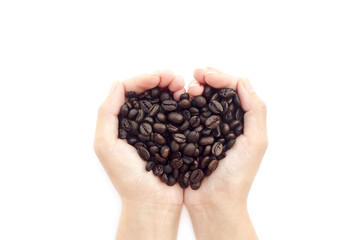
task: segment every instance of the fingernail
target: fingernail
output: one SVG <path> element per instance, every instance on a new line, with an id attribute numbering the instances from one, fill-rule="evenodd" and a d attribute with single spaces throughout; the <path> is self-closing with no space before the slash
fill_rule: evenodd
<path id="1" fill-rule="evenodd" d="M 160 77 L 162 76 L 160 74 L 155 72 L 156 73 L 151 73 L 151 75 L 154 75 Z"/>
<path id="2" fill-rule="evenodd" d="M 246 90 L 250 93 L 254 92 L 254 90 L 250 82 L 247 78 L 244 78 L 243 81 L 244 86 Z"/>
<path id="3" fill-rule="evenodd" d="M 110 89 L 109 94 L 109 95 L 113 94 L 117 86 L 118 82 L 119 81 L 114 81 Z"/>
<path id="4" fill-rule="evenodd" d="M 217 74 L 217 72 L 213 71 L 209 71 L 205 73 L 205 76 L 211 74 Z"/>

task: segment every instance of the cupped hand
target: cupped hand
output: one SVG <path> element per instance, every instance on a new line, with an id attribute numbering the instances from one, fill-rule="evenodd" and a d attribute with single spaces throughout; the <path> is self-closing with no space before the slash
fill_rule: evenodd
<path id="1" fill-rule="evenodd" d="M 174 96 L 177 100 L 180 95 L 185 92 L 184 85 L 184 81 L 182 77 L 174 74 L 170 71 L 159 71 L 153 74 L 145 74 L 120 82 L 118 81 L 114 83 L 106 100 L 99 108 L 97 124 L 94 145 L 95 152 L 111 180 L 121 197 L 124 205 L 136 203 L 146 203 L 152 207 L 173 205 L 176 208 L 180 208 L 183 203 L 183 191 L 177 184 L 171 187 L 160 181 L 160 179 L 155 177 L 152 172 L 146 172 L 145 168 L 146 162 L 140 158 L 135 148 L 128 144 L 126 140 L 118 139 L 118 117 L 121 106 L 126 102 L 125 91 L 134 91 L 138 94 L 154 87 L 167 88 L 174 92 Z"/>

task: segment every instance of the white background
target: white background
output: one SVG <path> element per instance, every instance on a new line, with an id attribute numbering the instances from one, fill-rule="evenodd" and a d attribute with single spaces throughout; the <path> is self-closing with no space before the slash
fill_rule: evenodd
<path id="1" fill-rule="evenodd" d="M 360 1 L 326 1 L 316 0 L 294 1 L 91 1 L 28 1 L 2 0 L 0 6 L 0 239 L 113 239 L 121 209 L 120 200 L 94 153 L 92 146 L 97 108 L 105 97 L 112 82 L 117 79 L 121 80 L 141 73 L 168 68 L 190 80 L 195 67 L 213 66 L 235 75 L 249 77 L 256 91 L 268 105 L 269 148 L 249 196 L 249 211 L 260 239 L 362 239 L 362 184 L 361 151 L 362 119 L 361 115 L 362 47 L 361 27 L 362 19 Z M 194 239 L 189 215 L 184 209 L 180 222 L 178 239 Z"/>

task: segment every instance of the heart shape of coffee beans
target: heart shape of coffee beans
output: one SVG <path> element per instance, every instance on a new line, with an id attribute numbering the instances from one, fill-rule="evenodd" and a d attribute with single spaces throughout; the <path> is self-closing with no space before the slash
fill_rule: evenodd
<path id="1" fill-rule="evenodd" d="M 204 177 L 212 174 L 218 166 L 218 162 L 226 156 L 226 151 L 232 147 L 236 139 L 243 131 L 243 118 L 244 112 L 241 107 L 239 99 L 234 89 L 227 88 L 223 89 L 216 89 L 209 86 L 205 86 L 203 94 L 191 100 L 188 93 L 181 94 L 179 102 L 173 99 L 173 94 L 167 89 L 154 88 L 138 95 L 132 91 L 125 93 L 128 100 L 121 108 L 119 116 L 119 139 L 126 139 L 129 144 L 134 146 L 143 160 L 147 161 L 146 170 L 151 171 L 168 185 L 172 186 L 178 182 L 183 189 L 189 186 L 195 191 L 199 188 Z"/>

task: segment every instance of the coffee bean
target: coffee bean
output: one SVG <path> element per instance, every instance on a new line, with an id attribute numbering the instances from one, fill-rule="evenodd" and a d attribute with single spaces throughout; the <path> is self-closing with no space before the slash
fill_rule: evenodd
<path id="1" fill-rule="evenodd" d="M 157 146 L 153 146 L 149 148 L 151 154 L 154 155 L 156 154 L 154 153 L 158 153 L 159 149 Z"/>
<path id="2" fill-rule="evenodd" d="M 128 98 L 132 98 L 136 97 L 136 93 L 133 91 L 126 91 L 125 96 Z"/>
<path id="3" fill-rule="evenodd" d="M 164 168 L 163 172 L 164 170 L 164 174 L 165 173 L 169 174 L 170 173 L 174 170 L 173 169 L 170 165 L 166 165 Z"/>
<path id="4" fill-rule="evenodd" d="M 147 161 L 148 160 L 150 159 L 150 154 L 148 150 L 144 147 L 138 147 L 138 153 L 142 159 Z"/>
<path id="5" fill-rule="evenodd" d="M 221 104 L 219 104 L 221 103 L 215 100 L 214 100 L 209 103 L 209 107 L 210 111 L 211 111 L 216 114 L 219 114 L 223 112 L 223 108 Z"/>
<path id="6" fill-rule="evenodd" d="M 182 159 L 185 164 L 190 164 L 195 160 L 191 157 L 187 156 L 183 156 Z"/>
<path id="7" fill-rule="evenodd" d="M 218 165 L 218 161 L 217 160 L 213 160 L 209 163 L 208 168 L 208 170 L 212 172 L 216 169 Z"/>
<path id="8" fill-rule="evenodd" d="M 179 169 L 183 164 L 183 160 L 180 158 L 174 158 L 176 159 L 172 159 L 170 162 L 171 167 L 173 167 L 175 169 Z"/>
<path id="9" fill-rule="evenodd" d="M 238 120 L 233 120 L 233 122 L 232 120 L 230 124 L 229 124 L 231 129 L 233 129 L 241 125 L 241 122 Z"/>
<path id="10" fill-rule="evenodd" d="M 199 162 L 196 160 L 195 160 L 191 163 L 193 164 L 190 164 L 189 168 L 190 170 L 194 170 L 198 168 L 199 166 Z"/>
<path id="11" fill-rule="evenodd" d="M 166 145 L 165 145 L 161 147 L 160 151 L 161 155 L 163 158 L 167 158 L 170 152 L 170 147 Z"/>
<path id="12" fill-rule="evenodd" d="M 141 100 L 140 102 L 139 100 L 140 106 L 140 108 L 144 110 L 143 111 L 146 113 L 149 113 L 150 108 L 151 110 L 152 105 L 149 101 L 145 100 Z"/>
<path id="13" fill-rule="evenodd" d="M 153 173 L 157 176 L 161 176 L 163 173 L 163 165 L 159 164 L 157 164 L 153 169 Z"/>
<path id="14" fill-rule="evenodd" d="M 170 111 L 169 112 L 173 111 L 177 109 L 177 102 L 173 100 L 166 100 L 161 103 L 162 108 L 166 111 Z"/>
<path id="15" fill-rule="evenodd" d="M 187 139 L 187 141 L 191 143 L 197 143 L 199 140 L 200 134 L 198 133 L 200 132 L 192 131 L 188 134 Z"/>
<path id="16" fill-rule="evenodd" d="M 230 139 L 227 143 L 225 147 L 226 147 L 227 150 L 231 148 L 235 142 L 235 139 Z"/>
<path id="17" fill-rule="evenodd" d="M 192 190 L 196 190 L 200 188 L 201 184 L 201 182 L 196 182 L 198 183 L 192 183 L 190 186 Z"/>
<path id="18" fill-rule="evenodd" d="M 185 99 L 189 100 L 189 94 L 188 93 L 184 93 L 180 95 L 180 99 L 181 101 Z"/>
<path id="19" fill-rule="evenodd" d="M 236 139 L 236 135 L 232 132 L 229 133 L 229 134 L 225 136 L 226 140 L 235 139 Z"/>
<path id="20" fill-rule="evenodd" d="M 192 105 L 196 107 L 201 108 L 205 106 L 206 104 L 206 98 L 202 96 L 198 96 L 194 98 L 192 102 Z"/>
<path id="21" fill-rule="evenodd" d="M 176 180 L 178 177 L 180 172 L 179 169 L 174 169 L 172 173 L 172 175 Z M 182 168 L 181 166 L 180 170 Z"/>
<path id="22" fill-rule="evenodd" d="M 212 136 L 216 138 L 217 138 L 221 136 L 221 133 L 220 126 L 217 126 L 216 128 L 212 130 Z"/>
<path id="23" fill-rule="evenodd" d="M 138 141 L 138 139 L 134 137 L 130 137 L 132 138 L 127 139 L 128 144 L 133 145 L 137 143 Z"/>
<path id="24" fill-rule="evenodd" d="M 190 126 L 194 128 L 198 127 L 200 125 L 200 121 L 201 122 L 199 117 L 197 116 L 193 116 L 191 117 L 189 123 L 190 121 Z"/>
<path id="25" fill-rule="evenodd" d="M 189 168 L 189 165 L 187 164 L 183 164 L 181 168 L 178 170 L 182 173 L 186 172 Z"/>
<path id="26" fill-rule="evenodd" d="M 172 113 L 168 114 L 168 116 L 167 116 L 169 121 L 172 123 L 177 124 L 181 124 L 184 120 L 183 116 L 182 115 L 182 114 L 174 112 L 170 112 Z M 190 120 L 191 122 L 192 117 Z"/>
<path id="27" fill-rule="evenodd" d="M 207 145 L 204 150 L 203 155 L 204 156 L 208 156 L 210 154 L 211 150 L 211 145 Z"/>
<path id="28" fill-rule="evenodd" d="M 153 136 L 153 141 L 160 145 L 162 145 L 166 144 L 166 140 L 161 134 L 157 133 L 156 132 Z"/>
<path id="29" fill-rule="evenodd" d="M 189 171 L 185 173 L 183 177 L 183 179 L 182 179 L 185 184 L 190 184 L 190 179 L 192 172 L 193 171 Z"/>
<path id="30" fill-rule="evenodd" d="M 187 121 L 191 118 L 191 114 L 189 110 L 183 110 L 182 113 L 183 116 L 185 121 Z"/>
<path id="31" fill-rule="evenodd" d="M 133 146 L 137 149 L 139 148 L 137 147 L 142 147 L 146 148 L 146 145 L 142 142 L 138 142 Z"/>
<path id="32" fill-rule="evenodd" d="M 170 133 L 174 133 L 178 132 L 179 129 L 175 126 L 171 124 L 167 124 L 166 127 L 168 132 Z"/>
<path id="33" fill-rule="evenodd" d="M 174 140 L 178 143 L 185 143 L 186 141 L 186 136 L 180 133 L 175 133 L 173 136 Z"/>
<path id="34" fill-rule="evenodd" d="M 206 156 L 202 158 L 200 166 L 202 169 L 206 168 L 209 164 L 211 159 L 210 158 L 209 156 Z"/>
<path id="35" fill-rule="evenodd" d="M 157 112 L 157 118 L 161 123 L 165 123 L 166 121 L 166 115 L 163 113 L 159 112 L 158 114 Z"/>
<path id="36" fill-rule="evenodd" d="M 214 156 L 219 156 L 223 151 L 223 145 L 219 142 L 215 142 L 212 147 L 211 151 Z"/>
<path id="37" fill-rule="evenodd" d="M 198 116 L 200 112 L 198 108 L 194 107 L 191 107 L 189 110 L 189 111 L 191 114 L 191 116 Z"/>
<path id="38" fill-rule="evenodd" d="M 212 102 L 210 101 L 217 100 L 219 98 L 219 94 L 217 92 L 215 93 L 211 96 L 211 97 L 209 101 Z"/>
<path id="39" fill-rule="evenodd" d="M 184 99 L 180 101 L 178 105 L 181 109 L 189 109 L 191 107 L 191 103 L 188 99 Z"/>
<path id="40" fill-rule="evenodd" d="M 186 131 L 189 127 L 189 123 L 190 122 L 186 121 L 180 126 L 179 130 L 182 132 Z"/>
<path id="41" fill-rule="evenodd" d="M 145 135 L 147 136 L 151 134 L 152 132 L 152 126 L 148 123 L 142 123 L 140 126 L 140 132 Z"/>
<path id="42" fill-rule="evenodd" d="M 128 119 L 133 119 L 137 116 L 138 112 L 138 110 L 136 109 L 131 109 L 128 114 L 128 118 L 127 116 Z"/>
<path id="43" fill-rule="evenodd" d="M 169 182 L 168 181 L 168 177 L 166 173 L 163 173 L 161 176 L 161 181 L 165 183 Z"/>
<path id="44" fill-rule="evenodd" d="M 120 139 L 124 139 L 127 138 L 127 134 L 126 130 L 125 130 L 121 128 L 120 130 L 119 128 L 119 137 Z"/>
<path id="45" fill-rule="evenodd" d="M 129 106 L 128 108 L 127 104 L 123 104 L 125 105 L 122 105 L 121 110 L 121 112 L 120 112 L 122 116 L 122 117 L 126 117 L 128 115 L 129 111 Z"/>
<path id="46" fill-rule="evenodd" d="M 154 117 L 158 112 L 160 108 L 160 105 L 158 104 L 153 104 L 149 111 L 149 116 Z"/>
<path id="47" fill-rule="evenodd" d="M 157 133 L 164 134 L 166 131 L 166 125 L 162 123 L 155 123 L 153 126 L 153 131 Z"/>
<path id="48" fill-rule="evenodd" d="M 226 89 L 220 89 L 219 93 L 220 97 L 225 98 L 234 98 L 232 97 L 236 96 L 236 93 L 234 89 L 228 88 L 224 88 Z"/>
<path id="49" fill-rule="evenodd" d="M 215 139 L 213 137 L 209 136 L 207 137 L 203 137 L 199 140 L 199 144 L 203 146 L 205 145 L 209 145 L 213 144 Z"/>
<path id="50" fill-rule="evenodd" d="M 170 186 L 171 186 L 175 185 L 177 181 L 176 180 L 174 177 L 170 176 L 169 175 L 167 185 Z"/>
<path id="51" fill-rule="evenodd" d="M 172 152 L 176 152 L 179 151 L 179 147 L 180 147 L 178 143 L 177 142 L 173 140 L 170 145 L 171 149 Z"/>
<path id="52" fill-rule="evenodd" d="M 243 126 L 241 125 L 239 126 L 237 126 L 234 130 L 235 135 L 238 136 L 243 133 Z"/>
<path id="53" fill-rule="evenodd" d="M 212 87 L 211 87 L 207 85 L 207 86 L 204 87 L 204 90 L 202 95 L 207 99 L 210 99 L 211 95 L 212 97 L 213 91 Z"/>
<path id="54" fill-rule="evenodd" d="M 221 133 L 221 134 L 225 136 L 229 133 L 230 129 L 229 125 L 227 123 L 223 123 L 220 125 Z"/>
<path id="55" fill-rule="evenodd" d="M 149 161 L 146 165 L 146 171 L 151 171 L 155 166 L 155 162 L 151 161 Z"/>
<path id="56" fill-rule="evenodd" d="M 197 169 L 193 171 L 190 177 L 190 182 L 192 183 L 196 183 L 201 181 L 204 176 L 204 174 L 202 170 L 201 169 Z"/>
<path id="57" fill-rule="evenodd" d="M 160 95 L 160 101 L 162 101 L 162 102 L 166 100 L 170 100 L 171 99 L 171 95 L 167 92 L 162 92 Z"/>
<path id="58" fill-rule="evenodd" d="M 183 150 L 184 155 L 189 156 L 193 156 L 195 151 L 196 151 L 196 149 L 195 144 L 191 143 L 188 143 Z"/>
<path id="59" fill-rule="evenodd" d="M 152 98 L 156 98 L 159 97 L 160 93 L 161 95 L 161 89 L 158 87 L 156 87 L 151 90 L 151 94 Z"/>
<path id="60" fill-rule="evenodd" d="M 217 127 L 220 123 L 220 117 L 216 115 L 213 115 L 208 118 L 207 119 L 205 122 L 205 126 L 210 129 L 213 129 Z"/>

